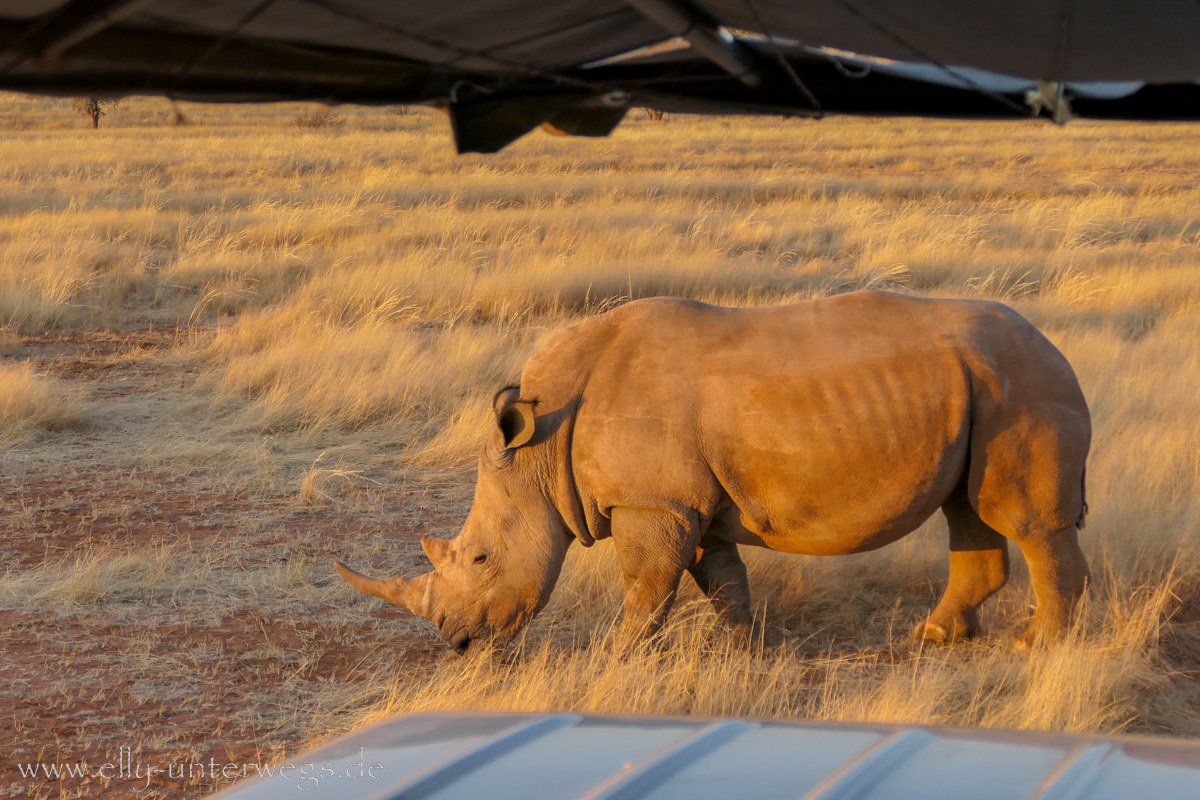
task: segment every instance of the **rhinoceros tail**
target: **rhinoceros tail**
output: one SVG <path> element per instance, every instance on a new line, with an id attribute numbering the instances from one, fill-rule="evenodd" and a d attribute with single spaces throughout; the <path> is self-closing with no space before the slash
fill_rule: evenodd
<path id="1" fill-rule="evenodd" d="M 1088 507 L 1086 499 L 1086 466 L 1081 473 L 1081 510 L 1075 526 L 1079 529 L 1085 528 L 1086 518 L 1088 511 Z"/>

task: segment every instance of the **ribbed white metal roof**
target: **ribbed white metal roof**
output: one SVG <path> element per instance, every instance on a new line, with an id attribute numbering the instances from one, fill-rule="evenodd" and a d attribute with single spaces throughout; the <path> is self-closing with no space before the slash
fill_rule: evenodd
<path id="1" fill-rule="evenodd" d="M 555 715 L 439 713 L 403 716 L 371 727 L 292 760 L 292 769 L 239 784 L 220 796 L 224 800 L 275 800 L 286 797 L 393 800 L 723 800 L 738 798 L 761 800 L 1190 800 L 1200 797 L 1200 743 L 1153 738 L 1101 738 L 1038 733 L 859 724 Z"/>

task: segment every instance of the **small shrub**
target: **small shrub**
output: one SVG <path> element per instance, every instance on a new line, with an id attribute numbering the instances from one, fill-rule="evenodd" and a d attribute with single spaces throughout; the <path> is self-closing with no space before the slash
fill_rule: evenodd
<path id="1" fill-rule="evenodd" d="M 345 122 L 344 118 L 336 114 L 332 108 L 321 107 L 302 114 L 296 118 L 295 123 L 299 128 L 311 130 L 336 130 L 342 128 Z"/>

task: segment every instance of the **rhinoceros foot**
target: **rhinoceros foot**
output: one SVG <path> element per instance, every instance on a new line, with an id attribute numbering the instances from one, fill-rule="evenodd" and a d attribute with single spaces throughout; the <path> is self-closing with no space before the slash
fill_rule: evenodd
<path id="1" fill-rule="evenodd" d="M 945 620 L 941 623 L 931 618 L 919 623 L 914 630 L 912 635 L 914 640 L 923 641 L 939 644 L 950 644 L 955 642 L 973 638 L 980 632 L 977 622 L 973 623 L 964 615 L 953 619 Z"/>
<path id="2" fill-rule="evenodd" d="M 1026 631 L 1016 638 L 1013 644 L 1015 650 L 1021 653 L 1028 653 L 1036 649 L 1043 649 L 1051 646 L 1063 639 L 1064 631 L 1061 627 L 1048 625 L 1040 625 L 1036 619 Z"/>

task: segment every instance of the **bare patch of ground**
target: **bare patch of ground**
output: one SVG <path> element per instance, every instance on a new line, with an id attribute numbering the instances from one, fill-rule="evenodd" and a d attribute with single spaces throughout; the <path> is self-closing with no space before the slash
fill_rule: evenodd
<path id="1" fill-rule="evenodd" d="M 39 568 L 46 585 L 26 584 L 34 596 L 0 612 L 0 645 L 6 674 L 0 694 L 0 740 L 11 743 L 0 771 L 5 796 L 123 798 L 146 781 L 101 778 L 95 773 L 105 762 L 118 763 L 120 747 L 131 747 L 134 762 L 163 766 L 184 763 L 266 763 L 307 744 L 314 734 L 305 724 L 324 694 L 350 694 L 379 670 L 403 665 L 419 673 L 443 655 L 438 640 L 405 610 L 344 595 L 354 612 L 302 603 L 303 587 L 291 594 L 267 588 L 241 598 L 198 590 L 195 583 L 284 568 L 302 558 L 306 574 L 329 570 L 333 558 L 392 547 L 411 561 L 420 558 L 415 527 L 389 518 L 390 493 L 368 485 L 346 504 L 335 500 L 316 509 L 297 500 L 298 481 L 272 473 L 223 476 L 210 469 L 189 469 L 143 447 L 146 432 L 173 426 L 181 414 L 199 413 L 192 383 L 198 370 L 176 351 L 180 334 L 142 324 L 123 329 L 22 337 L 22 357 L 41 371 L 81 388 L 90 402 L 91 426 L 68 436 L 55 436 L 0 454 L 1 557 L 9 571 Z M 206 574 L 188 576 L 189 585 L 173 597 L 169 586 L 142 592 L 150 579 L 130 571 L 131 592 L 112 594 L 113 581 L 88 586 L 87 570 L 153 553 L 169 547 L 168 560 L 209 559 Z M 230 784 L 226 778 L 198 777 L 194 767 L 192 779 L 155 775 L 143 797 L 191 796 Z M 29 780 L 18 765 L 87 762 L 87 779 Z M 313 581 L 336 593 L 342 588 L 318 577 Z M 191 447 L 219 447 L 222 443 L 198 441 Z"/>

